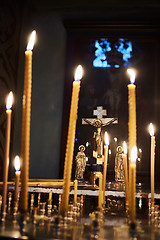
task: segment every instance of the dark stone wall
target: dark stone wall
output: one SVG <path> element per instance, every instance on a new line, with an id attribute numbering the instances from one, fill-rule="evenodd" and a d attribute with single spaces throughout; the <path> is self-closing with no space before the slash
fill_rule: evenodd
<path id="1" fill-rule="evenodd" d="M 30 160 L 30 178 L 59 178 L 59 161 L 60 149 L 61 127 L 63 95 L 64 71 L 66 34 L 61 21 L 53 14 L 45 11 L 36 12 L 27 10 L 23 24 L 22 30 L 21 47 L 20 55 L 19 68 L 19 79 L 20 79 L 18 91 L 18 96 L 19 96 L 16 114 L 14 142 L 14 152 L 20 152 L 21 134 L 21 129 L 19 128 L 21 120 L 22 112 L 23 77 L 24 73 L 24 55 L 26 40 L 24 42 L 24 35 L 28 40 L 27 31 L 29 35 L 34 28 L 36 30 L 37 34 L 35 45 L 33 51 L 33 68 L 32 91 L 31 124 Z"/>
<path id="2" fill-rule="evenodd" d="M 23 11 L 23 6 L 21 1 L 9 0 L 1 0 L 0 3 L 0 179 L 2 179 L 2 172 L 4 155 L 5 147 L 5 140 L 6 118 L 6 114 L 5 110 L 6 106 L 6 98 L 9 92 L 13 90 L 15 99 L 14 101 L 12 117 L 11 140 L 11 153 L 12 153 L 14 125 L 15 113 L 16 98 L 18 81 L 18 60 L 20 40 L 21 23 L 22 19 Z M 12 162 L 12 154 L 10 155 L 10 162 Z"/>

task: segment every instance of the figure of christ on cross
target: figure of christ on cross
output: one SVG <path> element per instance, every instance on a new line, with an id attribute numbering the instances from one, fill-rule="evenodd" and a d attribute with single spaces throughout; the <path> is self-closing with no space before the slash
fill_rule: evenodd
<path id="1" fill-rule="evenodd" d="M 97 128 L 97 130 L 94 134 L 93 138 L 95 138 L 96 145 L 96 149 L 93 152 L 93 157 L 96 158 L 96 163 L 98 164 L 102 164 L 103 162 L 103 144 L 102 127 L 103 127 L 107 126 L 111 124 L 115 124 L 118 123 L 118 119 L 116 118 L 104 118 L 102 117 L 107 115 L 106 110 L 104 110 L 102 106 L 98 106 L 96 110 L 93 110 L 93 115 L 98 117 L 96 118 L 83 118 L 82 120 L 82 124 L 87 124 Z"/>

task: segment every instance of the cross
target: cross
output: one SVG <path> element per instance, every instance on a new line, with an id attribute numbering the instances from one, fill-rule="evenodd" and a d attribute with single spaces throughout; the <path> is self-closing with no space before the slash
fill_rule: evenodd
<path id="1" fill-rule="evenodd" d="M 102 117 L 107 115 L 107 114 L 106 110 L 103 110 L 103 107 L 99 106 L 98 105 L 96 110 L 93 110 L 93 115 L 96 116 L 98 117 L 96 118 L 102 119 Z"/>
<path id="2" fill-rule="evenodd" d="M 103 160 L 103 138 L 101 134 L 101 128 L 108 125 L 113 124 L 119 123 L 117 118 L 104 118 L 102 117 L 107 115 L 107 113 L 105 109 L 104 111 L 102 106 L 98 106 L 96 110 L 93 110 L 93 115 L 98 117 L 96 118 L 88 118 L 90 119 L 84 118 L 82 120 L 82 124 L 87 124 L 93 126 L 97 128 L 97 132 L 95 132 L 93 138 L 95 138 L 95 139 L 97 143 L 97 149 L 95 150 L 93 150 L 93 157 L 97 159 L 97 164 L 102 164 Z"/>
<path id="3" fill-rule="evenodd" d="M 82 120 L 82 124 L 87 124 L 91 125 L 95 127 L 102 127 L 112 124 L 116 124 L 118 123 L 118 119 L 116 118 L 104 118 L 102 117 L 107 115 L 107 111 L 102 108 L 104 107 L 100 106 L 97 106 L 97 109 L 95 110 L 93 110 L 93 115 L 98 117 L 96 118 L 88 118 L 90 119 L 84 118 Z"/>

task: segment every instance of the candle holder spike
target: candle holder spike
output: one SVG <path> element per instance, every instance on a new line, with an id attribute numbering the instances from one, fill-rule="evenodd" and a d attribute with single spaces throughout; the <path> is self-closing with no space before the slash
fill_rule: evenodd
<path id="1" fill-rule="evenodd" d="M 0 195 L 0 212 L 1 214 L 2 202 L 2 195 Z"/>
<path id="2" fill-rule="evenodd" d="M 38 196 L 37 209 L 39 213 L 40 210 L 40 203 L 41 197 L 41 193 L 39 191 Z"/>
<path id="3" fill-rule="evenodd" d="M 31 194 L 30 197 L 31 197 L 30 202 L 30 214 L 34 213 L 33 212 L 34 204 L 34 194 Z"/>
<path id="4" fill-rule="evenodd" d="M 52 200 L 49 200 L 48 198 L 47 207 L 47 213 L 48 219 L 51 219 L 52 207 Z"/>
<path id="5" fill-rule="evenodd" d="M 34 207 L 33 212 L 33 224 L 35 225 L 37 222 L 37 207 Z"/>
<path id="6" fill-rule="evenodd" d="M 14 201 L 13 210 L 13 222 L 16 223 L 17 221 L 18 207 L 18 201 Z"/>
<path id="7" fill-rule="evenodd" d="M 8 214 L 12 213 L 11 212 L 11 207 L 12 197 L 12 193 L 10 191 L 8 194 Z"/>
<path id="8" fill-rule="evenodd" d="M 2 204 L 1 211 L 1 222 L 4 222 L 6 217 L 6 213 L 7 205 L 3 206 Z"/>

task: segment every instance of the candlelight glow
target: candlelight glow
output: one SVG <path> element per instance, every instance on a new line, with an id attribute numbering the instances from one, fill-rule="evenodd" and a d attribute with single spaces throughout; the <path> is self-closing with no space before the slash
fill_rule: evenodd
<path id="1" fill-rule="evenodd" d="M 18 171 L 20 170 L 20 159 L 18 155 L 15 157 L 14 165 L 15 163 L 15 170 Z"/>
<path id="2" fill-rule="evenodd" d="M 149 128 L 150 136 L 154 136 L 154 128 L 152 123 L 150 123 Z"/>
<path id="3" fill-rule="evenodd" d="M 109 137 L 107 132 L 106 131 L 104 136 L 105 144 L 105 145 L 109 145 Z"/>
<path id="4" fill-rule="evenodd" d="M 124 154 L 127 154 L 127 145 L 125 141 L 123 143 L 123 150 Z"/>
<path id="5" fill-rule="evenodd" d="M 86 147 L 90 146 L 89 145 L 89 142 L 86 142 Z"/>
<path id="6" fill-rule="evenodd" d="M 27 50 L 28 51 L 32 51 L 33 49 L 34 44 L 36 35 L 36 31 L 34 31 L 36 30 L 32 31 L 31 36 L 28 43 L 26 51 Z"/>
<path id="7" fill-rule="evenodd" d="M 135 80 L 135 71 L 132 69 L 127 69 L 127 71 L 130 76 L 130 80 L 131 84 L 134 84 Z"/>
<path id="8" fill-rule="evenodd" d="M 8 110 L 12 107 L 13 99 L 13 94 L 14 93 L 10 92 L 7 99 L 6 109 Z"/>
<path id="9" fill-rule="evenodd" d="M 137 147 L 135 146 L 133 146 L 131 153 L 131 163 L 136 163 L 137 155 Z"/>
<path id="10" fill-rule="evenodd" d="M 81 65 L 78 65 L 77 69 L 76 67 L 75 76 L 74 78 L 76 82 L 77 81 L 81 80 L 81 79 L 83 75 L 83 69 Z"/>

